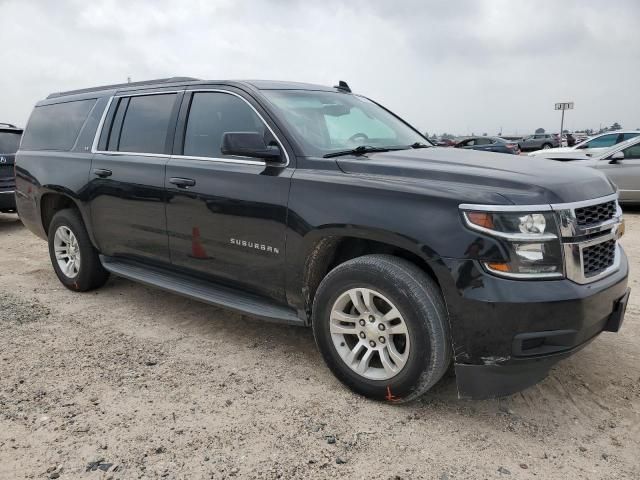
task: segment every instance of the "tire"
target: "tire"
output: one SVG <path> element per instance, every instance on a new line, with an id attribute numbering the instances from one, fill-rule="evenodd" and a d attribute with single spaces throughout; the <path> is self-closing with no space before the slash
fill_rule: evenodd
<path id="1" fill-rule="evenodd" d="M 545 143 L 542 145 L 542 149 L 548 149 L 552 148 L 552 144 L 548 143 Z"/>
<path id="2" fill-rule="evenodd" d="M 389 255 L 367 255 L 346 262 L 333 269 L 322 281 L 314 298 L 312 316 L 314 337 L 326 364 L 340 381 L 354 391 L 371 399 L 402 403 L 416 399 L 439 381 L 451 363 L 451 349 L 447 311 L 440 290 L 434 281 L 415 265 L 405 260 Z M 386 331 L 380 326 L 387 307 L 385 302 L 396 308 L 399 318 L 386 323 Z M 390 373 L 383 361 L 383 355 L 387 358 L 386 363 L 389 367 L 389 358 L 405 357 L 404 361 L 392 363 L 398 371 Z M 376 327 L 388 334 L 384 345 L 380 336 L 376 343 Z M 375 308 L 367 310 L 364 295 L 369 295 Z M 368 367 L 361 366 L 368 354 Z M 403 330 L 402 322 L 406 327 L 401 335 L 391 333 Z M 349 323 L 337 322 L 347 316 Z M 353 354 L 356 347 L 365 351 Z M 366 310 L 375 311 L 375 315 L 369 315 Z M 348 334 L 343 334 L 344 328 L 350 329 Z M 365 318 L 371 322 L 361 325 Z M 360 310 L 353 300 L 354 294 Z M 392 347 L 396 354 L 391 356 Z"/>
<path id="3" fill-rule="evenodd" d="M 100 261 L 96 250 L 90 240 L 82 219 L 78 211 L 74 209 L 64 209 L 55 214 L 49 226 L 48 233 L 49 254 L 55 272 L 62 284 L 70 290 L 84 292 L 98 288 L 105 284 L 109 277 L 109 273 L 103 267 Z M 78 259 L 76 268 L 67 269 L 66 273 L 56 255 L 56 247 L 62 254 L 61 263 L 69 265 L 70 246 L 72 250 L 71 255 Z M 60 232 L 58 238 L 56 238 L 57 232 Z M 76 256 L 73 252 L 79 252 Z"/>

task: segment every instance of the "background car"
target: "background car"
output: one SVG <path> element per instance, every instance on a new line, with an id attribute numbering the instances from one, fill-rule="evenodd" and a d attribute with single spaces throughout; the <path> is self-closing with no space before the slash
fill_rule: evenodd
<path id="1" fill-rule="evenodd" d="M 0 212 L 6 213 L 11 212 L 15 212 L 16 208 L 15 199 L 15 183 L 14 168 L 15 154 L 19 146 L 22 133 L 22 129 L 18 128 L 12 124 L 0 123 Z"/>
<path id="2" fill-rule="evenodd" d="M 564 147 L 551 149 L 554 152 L 565 152 L 580 151 L 586 154 L 596 154 L 601 153 L 613 146 L 622 142 L 636 137 L 640 135 L 640 131 L 636 130 L 623 131 L 617 131 L 604 133 L 590 138 L 571 147 Z M 539 156 L 548 157 L 550 149 L 530 152 L 529 156 Z"/>
<path id="3" fill-rule="evenodd" d="M 617 186 L 619 195 L 619 202 L 629 204 L 640 204 L 640 135 L 615 145 L 603 151 L 589 154 L 581 150 L 559 152 L 547 151 L 547 158 L 560 161 L 573 162 L 582 166 L 587 166 L 600 170 Z"/>
<path id="4" fill-rule="evenodd" d="M 560 141 L 557 135 L 544 133 L 542 134 L 536 134 L 528 136 L 523 138 L 518 142 L 520 150 L 525 151 L 545 149 L 555 148 L 560 146 Z"/>
<path id="5" fill-rule="evenodd" d="M 481 151 L 487 151 L 500 153 L 517 154 L 521 153 L 517 142 L 505 140 L 499 137 L 487 137 L 484 136 L 480 137 L 471 137 L 461 141 L 454 146 L 457 148 L 471 149 Z"/>

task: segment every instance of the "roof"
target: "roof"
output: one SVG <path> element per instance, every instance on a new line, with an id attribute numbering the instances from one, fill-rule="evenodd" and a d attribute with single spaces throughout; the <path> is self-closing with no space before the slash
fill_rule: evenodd
<path id="1" fill-rule="evenodd" d="M 168 77 L 170 78 L 156 79 L 144 81 L 99 86 L 82 89 L 52 93 L 46 99 L 51 99 L 73 95 L 102 92 L 124 89 L 131 90 L 153 87 L 164 87 L 215 84 L 245 85 L 258 90 L 309 90 L 332 91 L 338 91 L 339 88 L 305 83 L 267 80 L 202 80 L 191 77 Z"/>

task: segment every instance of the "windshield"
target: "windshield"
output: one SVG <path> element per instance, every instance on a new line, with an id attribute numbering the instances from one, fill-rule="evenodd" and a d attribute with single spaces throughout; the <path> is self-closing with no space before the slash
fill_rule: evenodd
<path id="1" fill-rule="evenodd" d="M 20 133 L 8 132 L 4 131 L 0 131 L 0 154 L 14 154 L 18 149 L 21 137 Z"/>
<path id="2" fill-rule="evenodd" d="M 334 92 L 294 90 L 268 90 L 262 92 L 276 108 L 307 154 L 311 156 L 318 156 L 351 149 L 363 146 L 385 148 L 407 148 L 416 143 L 431 145 L 424 137 L 396 117 L 368 99 L 356 95 Z"/>

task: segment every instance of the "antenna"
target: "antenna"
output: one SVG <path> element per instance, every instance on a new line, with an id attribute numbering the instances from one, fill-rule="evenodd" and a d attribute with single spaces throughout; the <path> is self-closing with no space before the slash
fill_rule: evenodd
<path id="1" fill-rule="evenodd" d="M 346 92 L 351 93 L 352 91 L 349 86 L 345 81 L 341 80 L 340 80 L 337 86 L 335 86 L 333 87 L 337 89 Z"/>

